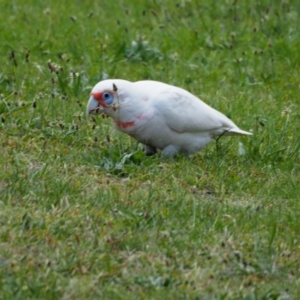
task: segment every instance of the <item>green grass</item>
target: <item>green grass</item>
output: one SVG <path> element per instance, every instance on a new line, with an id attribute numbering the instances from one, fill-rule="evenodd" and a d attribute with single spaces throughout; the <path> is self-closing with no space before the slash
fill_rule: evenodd
<path id="1" fill-rule="evenodd" d="M 84 1 L 32 1 L 4 1 L 0 3 L 1 28 L 0 33 L 0 150 L 0 299 L 275 299 L 299 299 L 300 295 L 300 153 L 299 75 L 300 69 L 300 2 L 296 0 L 282 1 L 177 1 Z M 115 131 L 110 120 L 96 117 L 88 123 L 85 117 L 85 108 L 91 88 L 104 77 L 133 80 L 150 79 L 162 81 L 186 88 L 212 106 L 228 115 L 238 126 L 255 134 L 250 138 L 222 138 L 217 146 L 213 143 L 192 158 L 182 156 L 166 161 L 159 156 L 145 157 L 137 142 Z M 245 149 L 245 155 L 239 155 L 239 146 Z"/>

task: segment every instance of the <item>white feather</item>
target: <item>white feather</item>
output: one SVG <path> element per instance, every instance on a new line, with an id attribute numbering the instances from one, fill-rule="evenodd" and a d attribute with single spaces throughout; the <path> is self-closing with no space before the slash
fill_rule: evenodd
<path id="1" fill-rule="evenodd" d="M 211 107 L 184 89 L 169 85 L 164 83 L 153 81 L 139 81 L 134 83 L 119 79 L 100 81 L 92 90 L 92 94 L 107 91 L 113 92 L 113 83 L 117 89 L 115 96 L 115 101 L 118 105 L 118 108 L 108 107 L 103 107 L 103 111 L 110 116 L 116 121 L 118 129 L 132 136 L 142 143 L 148 146 L 147 151 L 148 152 L 157 148 L 163 150 L 163 154 L 167 156 L 171 156 L 179 152 L 190 154 L 200 150 L 213 139 L 223 135 L 252 135 L 251 133 L 240 129 L 229 119 L 224 115 Z M 92 95 L 87 106 L 87 113 L 95 108 L 95 100 Z M 133 126 L 120 126 L 131 122 L 135 122 Z"/>

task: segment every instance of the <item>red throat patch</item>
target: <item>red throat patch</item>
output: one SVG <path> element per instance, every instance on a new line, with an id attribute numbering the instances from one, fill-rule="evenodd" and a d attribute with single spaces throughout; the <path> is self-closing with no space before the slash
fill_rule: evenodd
<path id="1" fill-rule="evenodd" d="M 115 120 L 113 120 L 116 126 L 124 129 L 131 127 L 135 125 L 135 122 L 133 121 L 127 122 L 123 122 Z"/>

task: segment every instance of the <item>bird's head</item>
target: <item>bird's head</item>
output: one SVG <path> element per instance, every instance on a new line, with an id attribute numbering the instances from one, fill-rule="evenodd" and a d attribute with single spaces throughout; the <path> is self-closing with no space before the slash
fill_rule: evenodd
<path id="1" fill-rule="evenodd" d="M 118 85 L 117 80 L 106 80 L 98 83 L 92 90 L 87 106 L 86 111 L 87 115 L 91 114 L 104 113 L 112 117 L 114 117 L 117 112 L 119 108 L 120 102 L 119 104 L 120 99 L 118 93 Z"/>
<path id="2" fill-rule="evenodd" d="M 147 95 L 140 89 L 136 87 L 135 83 L 128 81 L 120 79 L 109 79 L 100 82 L 92 89 L 89 100 L 87 105 L 86 110 L 87 115 L 92 114 L 99 114 L 103 113 L 110 117 L 116 121 L 120 121 L 125 122 L 130 121 L 145 113 L 145 103 L 144 99 L 147 99 Z"/>

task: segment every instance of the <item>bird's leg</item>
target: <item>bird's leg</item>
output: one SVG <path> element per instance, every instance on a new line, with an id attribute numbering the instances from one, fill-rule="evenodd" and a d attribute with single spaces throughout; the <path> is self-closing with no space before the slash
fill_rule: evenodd
<path id="1" fill-rule="evenodd" d="M 156 148 L 152 146 L 148 145 L 144 145 L 145 153 L 146 156 L 150 156 L 156 154 Z"/>

